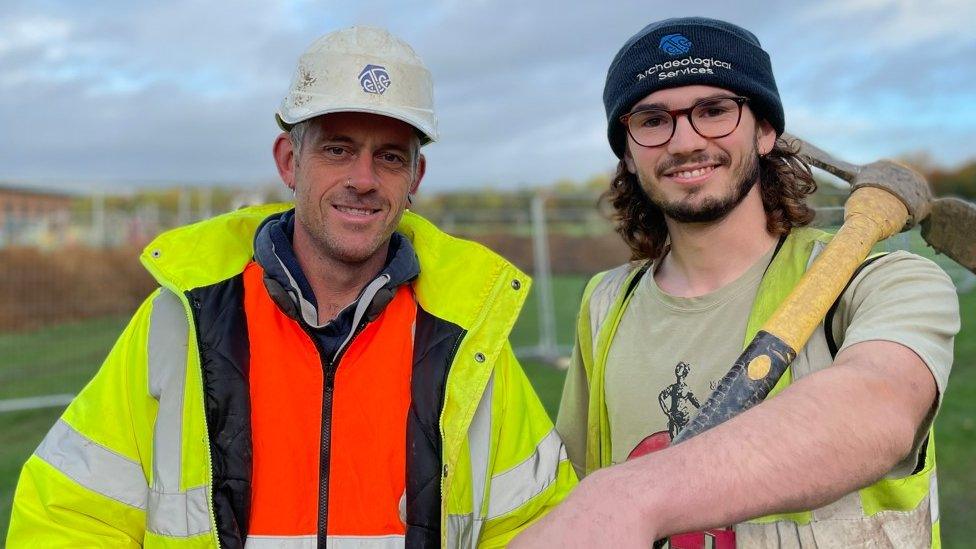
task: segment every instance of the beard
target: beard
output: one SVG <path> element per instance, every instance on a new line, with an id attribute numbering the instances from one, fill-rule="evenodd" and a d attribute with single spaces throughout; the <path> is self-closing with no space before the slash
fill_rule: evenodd
<path id="1" fill-rule="evenodd" d="M 724 196 L 708 197 L 697 203 L 691 201 L 700 190 L 696 190 L 683 199 L 669 201 L 665 199 L 653 184 L 649 184 L 646 177 L 638 171 L 638 179 L 648 198 L 666 217 L 678 222 L 687 223 L 709 223 L 723 219 L 741 203 L 759 180 L 760 174 L 757 145 L 755 143 L 752 153 L 748 155 L 748 163 L 731 173 L 730 190 Z M 707 157 L 696 156 L 685 160 L 667 163 L 658 170 L 658 178 L 666 170 L 683 164 L 709 161 Z M 730 165 L 730 158 L 725 153 L 717 159 L 722 165 Z"/>

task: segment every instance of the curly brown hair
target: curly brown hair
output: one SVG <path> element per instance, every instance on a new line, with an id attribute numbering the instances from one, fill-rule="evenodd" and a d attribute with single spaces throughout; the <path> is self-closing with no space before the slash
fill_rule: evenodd
<path id="1" fill-rule="evenodd" d="M 809 166 L 798 155 L 799 145 L 777 137 L 772 151 L 758 159 L 759 183 L 762 201 L 767 217 L 767 229 L 774 237 L 786 234 L 793 228 L 807 225 L 814 219 L 814 210 L 804 202 L 806 197 L 816 191 L 817 186 Z M 668 234 L 663 212 L 650 201 L 635 175 L 627 170 L 625 163 L 621 160 L 610 183 L 610 188 L 602 194 L 599 200 L 601 206 L 608 203 L 613 209 L 611 215 L 616 231 L 630 248 L 632 260 L 657 259 L 663 254 Z"/>

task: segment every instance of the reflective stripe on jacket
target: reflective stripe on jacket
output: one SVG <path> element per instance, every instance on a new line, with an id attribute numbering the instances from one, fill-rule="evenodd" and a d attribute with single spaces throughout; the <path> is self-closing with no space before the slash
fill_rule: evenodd
<path id="1" fill-rule="evenodd" d="M 841 547 L 897 540 L 906 546 L 940 545 L 934 439 L 931 429 L 918 471 L 907 477 L 882 480 L 823 508 L 811 511 L 762 517 L 749 522 L 738 536 L 741 546 L 778 545 L 775 540 L 751 538 L 751 534 L 765 535 L 758 529 L 752 530 L 748 525 L 787 521 L 808 528 L 809 535 L 817 544 Z M 628 304 L 636 278 L 644 271 L 645 264 L 636 262 L 594 276 L 585 289 L 577 326 L 577 353 L 588 384 L 585 475 L 612 464 L 610 430 L 604 390 L 604 376 L 607 356 L 617 327 Z M 816 255 L 830 239 L 831 235 L 814 229 L 803 228 L 792 231 L 771 263 L 761 283 L 748 321 L 743 347 L 749 343 L 760 328 L 792 290 Z M 776 395 L 792 382 L 792 370 L 788 369 L 768 397 Z M 817 330 L 813 337 L 823 337 L 823 330 Z"/>
<path id="2" fill-rule="evenodd" d="M 247 345 L 241 345 L 242 308 L 221 308 L 239 288 L 241 272 L 251 259 L 254 230 L 266 217 L 287 205 L 248 208 L 163 234 L 148 246 L 141 260 L 162 286 L 139 308 L 92 381 L 79 394 L 25 465 L 15 495 L 8 542 L 11 547 L 72 546 L 239 547 L 247 531 L 250 478 L 250 437 L 246 393 L 236 389 L 247 372 L 236 372 L 232 365 L 246 363 Z M 398 230 L 413 242 L 422 273 L 412 286 L 418 307 L 418 339 L 424 315 L 432 343 L 447 361 L 442 395 L 413 393 L 411 398 L 441 399 L 437 433 L 412 432 L 407 435 L 438 447 L 436 481 L 414 488 L 418 502 L 433 493 L 438 528 L 432 544 L 447 547 L 500 546 L 567 495 L 576 477 L 549 419 L 513 355 L 507 338 L 530 286 L 527 276 L 482 246 L 447 236 L 418 216 L 407 211 Z M 408 526 L 406 546 L 422 546 L 432 541 L 421 532 L 413 543 Z M 453 339 L 433 327 L 456 326 Z M 255 547 L 285 541 L 254 538 Z M 293 539 L 297 546 L 307 547 L 307 540 Z"/>

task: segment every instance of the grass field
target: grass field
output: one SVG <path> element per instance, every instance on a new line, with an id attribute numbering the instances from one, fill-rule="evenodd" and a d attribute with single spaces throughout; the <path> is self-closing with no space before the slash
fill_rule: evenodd
<path id="1" fill-rule="evenodd" d="M 937 432 L 943 541 L 946 547 L 968 547 L 976 533 L 976 423 L 976 326 L 976 291 L 961 296 L 963 329 L 956 341 L 956 359 L 951 381 L 937 425 Z M 77 392 L 91 376 L 124 325 L 125 318 L 109 317 L 55 327 L 28 333 L 0 335 L 0 399 L 49 394 Z M 0 413 L 0 545 L 5 537 L 10 511 L 10 503 L 20 467 L 59 415 L 60 408 L 17 412 Z M 572 342 L 574 317 L 585 279 L 578 277 L 555 277 L 554 281 L 558 342 Z M 524 367 L 550 414 L 555 416 L 562 385 L 563 373 L 543 364 L 525 361 Z M 512 342 L 516 347 L 535 344 L 536 340 L 537 313 L 534 301 L 530 300 L 512 336 Z"/>

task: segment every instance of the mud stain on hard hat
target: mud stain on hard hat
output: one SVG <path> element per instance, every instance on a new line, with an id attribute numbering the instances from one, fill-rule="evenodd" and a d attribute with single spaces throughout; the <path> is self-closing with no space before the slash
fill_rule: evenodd
<path id="1" fill-rule="evenodd" d="M 317 79 L 305 65 L 299 67 L 299 79 L 297 84 L 297 88 L 304 90 L 310 87 L 316 83 Z"/>
<path id="2" fill-rule="evenodd" d="M 311 71 L 304 65 L 298 66 L 298 76 L 295 87 L 295 92 L 305 92 L 317 82 L 317 77 L 313 75 Z M 302 106 L 310 100 L 310 96 L 305 93 L 292 93 L 292 104 L 296 107 Z"/>

